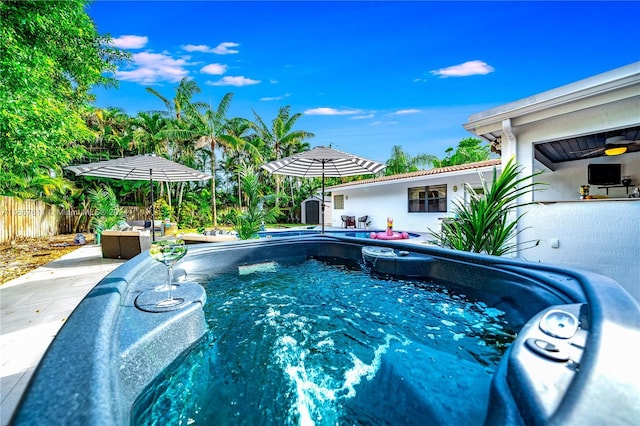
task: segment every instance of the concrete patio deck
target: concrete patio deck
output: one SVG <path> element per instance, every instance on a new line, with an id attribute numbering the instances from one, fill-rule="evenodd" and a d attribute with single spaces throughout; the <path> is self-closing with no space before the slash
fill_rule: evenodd
<path id="1" fill-rule="evenodd" d="M 101 247 L 97 245 L 86 245 L 22 276 L 0 286 L 0 420 L 2 426 L 8 425 L 12 415 L 35 369 L 51 342 L 73 310 L 89 291 L 107 274 L 127 260 L 102 259 Z"/>

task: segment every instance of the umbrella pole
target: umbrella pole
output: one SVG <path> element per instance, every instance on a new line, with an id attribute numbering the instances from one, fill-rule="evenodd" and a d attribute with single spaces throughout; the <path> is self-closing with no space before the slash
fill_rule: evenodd
<path id="1" fill-rule="evenodd" d="M 325 196 L 324 192 L 325 192 L 324 171 L 324 160 L 322 163 L 322 178 L 321 209 L 321 223 L 322 221 L 321 230 L 321 234 L 324 234 L 325 230 L 325 224 L 324 220 L 325 210 Z"/>
<path id="2" fill-rule="evenodd" d="M 150 181 L 151 189 L 150 193 L 151 201 L 151 223 L 152 241 L 155 242 L 155 223 L 154 202 L 154 190 L 152 174 L 152 169 L 149 170 L 150 176 Z"/>

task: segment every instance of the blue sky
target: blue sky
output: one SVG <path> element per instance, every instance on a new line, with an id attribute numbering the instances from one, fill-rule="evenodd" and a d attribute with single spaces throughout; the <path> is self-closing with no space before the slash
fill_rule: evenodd
<path id="1" fill-rule="evenodd" d="M 461 139 L 472 136 L 461 127 L 471 114 L 545 91 L 640 60 L 640 28 L 633 17 L 640 17 L 640 2 L 416 2 L 358 2 L 136 1 L 96 1 L 87 9 L 100 34 L 110 34 L 116 45 L 133 53 L 133 63 L 118 70 L 119 89 L 95 89 L 97 107 L 119 107 L 130 113 L 165 109 L 160 100 L 144 89 L 149 86 L 171 99 L 182 76 L 195 79 L 202 91 L 195 99 L 211 103 L 215 108 L 226 93 L 235 93 L 228 116 L 254 119 L 254 110 L 266 122 L 272 121 L 281 106 L 291 106 L 291 113 L 303 113 L 295 128 L 315 133 L 311 146 L 332 144 L 334 148 L 385 162 L 396 144 L 412 155 L 424 153 L 444 157 L 446 148 L 456 146 Z"/>

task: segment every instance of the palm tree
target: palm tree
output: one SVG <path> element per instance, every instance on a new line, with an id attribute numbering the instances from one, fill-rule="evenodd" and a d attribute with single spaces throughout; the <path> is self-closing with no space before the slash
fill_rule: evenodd
<path id="1" fill-rule="evenodd" d="M 290 115 L 290 106 L 286 106 L 280 108 L 276 117 L 271 123 L 271 127 L 267 126 L 258 114 L 254 112 L 255 118 L 254 125 L 257 133 L 271 153 L 269 160 L 276 160 L 303 150 L 302 141 L 315 136 L 313 133 L 302 130 L 292 130 L 296 122 L 302 115 L 301 113 Z M 280 176 L 275 174 L 276 188 L 276 194 L 275 205 L 278 206 L 278 202 L 280 191 Z"/>
<path id="2" fill-rule="evenodd" d="M 141 112 L 133 119 L 133 138 L 140 154 L 154 153 L 159 156 L 163 156 L 167 155 L 168 149 L 168 143 L 167 139 L 162 137 L 161 132 L 166 128 L 166 121 L 159 112 L 148 113 L 146 112 Z"/>
<path id="3" fill-rule="evenodd" d="M 236 180 L 235 184 L 237 188 L 237 196 L 239 207 L 242 207 L 242 188 L 240 172 L 241 168 L 246 166 L 257 165 L 264 162 L 261 147 L 261 140 L 252 132 L 253 128 L 251 122 L 243 118 L 233 118 L 228 120 L 225 126 L 225 133 L 224 138 L 229 142 L 222 146 L 223 163 L 222 168 L 231 178 Z M 244 149 L 231 149 L 234 147 L 241 147 Z"/>
<path id="4" fill-rule="evenodd" d="M 162 139 L 167 139 L 168 146 L 166 154 L 169 158 L 182 156 L 180 152 L 172 152 L 172 148 L 177 148 L 179 151 L 185 147 L 179 142 L 194 141 L 197 139 L 187 117 L 199 108 L 206 106 L 206 104 L 199 102 L 192 102 L 192 98 L 201 91 L 196 82 L 185 76 L 180 82 L 176 88 L 176 92 L 173 99 L 168 99 L 150 86 L 145 89 L 159 98 L 166 107 L 166 111 L 157 112 L 165 116 L 167 120 L 163 129 L 156 134 Z M 169 205 L 171 205 L 170 187 L 168 181 L 166 185 L 168 197 Z M 182 191 L 183 187 L 182 185 L 179 190 Z"/>
<path id="5" fill-rule="evenodd" d="M 392 149 L 391 158 L 386 162 L 387 166 L 385 173 L 386 176 L 403 173 L 413 172 L 418 170 L 420 166 L 427 166 L 432 165 L 438 161 L 437 157 L 429 154 L 419 154 L 415 156 L 412 156 L 402 150 L 401 146 L 395 145 Z"/>
<path id="6" fill-rule="evenodd" d="M 176 93 L 173 99 L 168 99 L 151 87 L 147 87 L 146 90 L 159 98 L 164 103 L 166 110 L 159 113 L 163 114 L 167 114 L 173 118 L 180 120 L 183 114 L 195 107 L 199 107 L 206 104 L 200 102 L 196 103 L 192 103 L 192 97 L 201 92 L 201 90 L 194 80 L 190 80 L 188 77 L 184 77 L 180 82 L 176 88 Z"/>
<path id="7" fill-rule="evenodd" d="M 107 155 L 117 150 L 120 156 L 123 156 L 123 152 L 126 147 L 120 144 L 129 145 L 121 139 L 125 133 L 126 134 L 129 128 L 129 118 L 123 110 L 116 108 L 109 108 L 105 109 L 94 109 L 89 116 L 87 120 L 87 125 L 95 133 L 95 141 L 89 145 L 89 151 L 93 153 L 97 152 L 101 154 L 105 151 Z"/>
<path id="8" fill-rule="evenodd" d="M 216 149 L 218 145 L 224 148 L 233 149 L 240 149 L 242 141 L 239 139 L 225 134 L 225 128 L 227 121 L 226 115 L 233 97 L 233 93 L 227 93 L 222 99 L 215 111 L 209 106 L 203 111 L 199 110 L 203 108 L 194 108 L 190 110 L 187 115 L 192 128 L 190 131 L 197 141 L 195 145 L 195 149 L 208 148 L 210 157 L 211 174 L 213 177 L 211 180 L 211 202 L 213 226 L 217 226 L 216 183 Z"/>

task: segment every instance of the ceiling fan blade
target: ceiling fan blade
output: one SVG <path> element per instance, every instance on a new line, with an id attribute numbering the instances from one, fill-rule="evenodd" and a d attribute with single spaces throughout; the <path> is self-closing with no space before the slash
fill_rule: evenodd
<path id="1" fill-rule="evenodd" d="M 601 148 L 594 149 L 587 153 L 582 155 L 581 158 L 583 158 L 602 152 L 607 148 L 603 147 Z"/>
<path id="2" fill-rule="evenodd" d="M 622 138 L 608 138 L 606 142 L 606 145 L 611 146 L 620 146 L 631 145 L 640 144 L 640 140 L 630 140 Z"/>
<path id="3" fill-rule="evenodd" d="M 573 151 L 569 151 L 570 154 L 573 154 L 580 153 L 588 151 L 593 151 L 603 149 L 605 148 L 588 148 L 586 149 L 582 149 Z"/>

